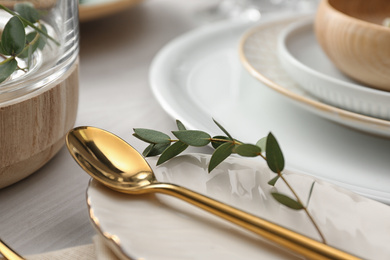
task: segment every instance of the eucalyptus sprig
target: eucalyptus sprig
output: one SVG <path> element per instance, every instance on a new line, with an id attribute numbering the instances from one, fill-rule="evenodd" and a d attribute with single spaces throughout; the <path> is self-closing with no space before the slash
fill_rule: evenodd
<path id="1" fill-rule="evenodd" d="M 17 70 L 27 71 L 29 67 L 23 68 L 19 67 L 17 58 L 24 59 L 28 58 L 31 55 L 38 49 L 43 49 L 46 44 L 48 39 L 52 40 L 57 46 L 60 43 L 49 35 L 45 26 L 40 20 L 41 16 L 40 12 L 34 8 L 33 4 L 26 2 L 22 3 L 18 3 L 14 5 L 15 12 L 0 4 L 0 9 L 1 9 L 12 15 L 6 24 L 1 34 L 0 49 L 0 55 L 4 58 L 0 63 L 0 83 L 7 79 L 9 76 Z M 26 34 L 27 27 L 31 28 L 32 31 Z"/>
<path id="2" fill-rule="evenodd" d="M 255 157 L 259 156 L 265 160 L 270 170 L 277 175 L 268 182 L 269 185 L 273 186 L 280 180 L 284 182 L 293 195 L 293 197 L 274 191 L 271 192 L 272 197 L 280 203 L 289 208 L 295 210 L 303 210 L 310 220 L 321 238 L 323 243 L 327 243 L 324 236 L 313 218 L 307 208 L 313 189 L 315 182 L 312 183 L 307 200 L 306 206 L 302 201 L 284 176 L 283 172 L 285 165 L 284 156 L 276 139 L 271 132 L 265 137 L 261 138 L 256 144 L 244 143 L 233 138 L 217 121 L 213 120 L 214 122 L 225 135 L 212 136 L 203 131 L 197 130 L 187 130 L 180 120 L 176 120 L 178 130 L 171 133 L 178 139 L 171 139 L 170 136 L 162 132 L 150 129 L 140 128 L 134 128 L 133 136 L 149 144 L 143 152 L 143 156 L 147 157 L 160 155 L 156 165 L 159 165 L 173 158 L 181 153 L 190 146 L 197 147 L 205 146 L 210 144 L 215 149 L 209 161 L 208 170 L 210 172 L 232 154 L 237 154 L 244 157 Z"/>

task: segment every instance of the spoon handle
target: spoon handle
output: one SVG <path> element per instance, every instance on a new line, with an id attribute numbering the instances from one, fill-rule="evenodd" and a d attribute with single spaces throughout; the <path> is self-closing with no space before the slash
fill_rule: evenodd
<path id="1" fill-rule="evenodd" d="M 0 254 L 4 256 L 6 258 L 4 259 L 13 260 L 24 260 L 24 258 L 19 255 L 14 251 L 10 248 L 0 239 Z"/>
<path id="2" fill-rule="evenodd" d="M 309 258 L 318 260 L 323 259 L 348 259 L 352 260 L 357 259 L 361 259 L 347 253 L 307 237 L 285 228 L 273 223 L 220 202 L 198 193 L 176 185 L 167 183 L 157 183 L 150 186 L 155 192 L 167 194 L 183 200 L 191 204 L 240 226 L 293 251 Z"/>

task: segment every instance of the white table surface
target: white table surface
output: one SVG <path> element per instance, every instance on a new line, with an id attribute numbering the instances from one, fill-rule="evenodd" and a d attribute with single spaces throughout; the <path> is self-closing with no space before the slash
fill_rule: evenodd
<path id="1" fill-rule="evenodd" d="M 200 25 L 198 20 L 194 18 L 194 12 L 207 7 L 211 1 L 190 0 L 183 1 L 167 0 L 146 0 L 138 6 L 124 11 L 113 16 L 81 24 L 80 79 L 80 93 L 79 108 L 76 126 L 87 125 L 104 128 L 120 136 L 129 142 L 138 150 L 143 150 L 146 145 L 132 136 L 132 128 L 139 127 L 159 129 L 167 132 L 176 128 L 174 120 L 164 111 L 154 98 L 149 86 L 148 74 L 150 64 L 156 53 L 168 42 L 179 35 Z M 26 179 L 6 188 L 0 190 L 0 237 L 21 254 L 26 255 L 39 253 L 92 243 L 92 237 L 95 233 L 89 221 L 85 193 L 90 177 L 73 161 L 65 146 L 48 164 Z"/>

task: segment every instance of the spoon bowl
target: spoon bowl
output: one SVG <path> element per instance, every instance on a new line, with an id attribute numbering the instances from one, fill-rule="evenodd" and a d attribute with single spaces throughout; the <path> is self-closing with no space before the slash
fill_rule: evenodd
<path id="1" fill-rule="evenodd" d="M 225 204 L 203 195 L 174 184 L 158 182 L 152 170 L 146 161 L 135 149 L 120 138 L 113 134 L 98 128 L 85 126 L 76 128 L 72 130 L 67 134 L 66 143 L 70 153 L 79 165 L 93 178 L 104 185 L 117 191 L 130 194 L 140 194 L 154 192 L 162 193 L 176 197 L 255 233 L 275 243 L 312 259 L 359 259 L 354 256 L 302 235 L 263 219 Z"/>
<path id="2" fill-rule="evenodd" d="M 121 139 L 112 134 L 100 129 L 88 127 L 83 127 L 72 131 L 67 135 L 66 142 L 69 150 L 73 157 L 82 168 L 92 177 L 111 189 L 126 193 L 140 193 L 147 186 L 157 182 L 157 181 L 149 165 L 139 153 L 129 145 Z"/>

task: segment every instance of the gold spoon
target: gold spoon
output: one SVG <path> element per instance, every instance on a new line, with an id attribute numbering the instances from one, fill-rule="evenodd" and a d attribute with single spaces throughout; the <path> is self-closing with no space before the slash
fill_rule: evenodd
<path id="1" fill-rule="evenodd" d="M 96 180 L 108 187 L 117 191 L 133 195 L 157 192 L 167 194 L 181 199 L 207 211 L 264 237 L 282 246 L 309 258 L 318 260 L 323 259 L 360 259 L 356 257 L 307 237 L 273 223 L 237 209 L 185 188 L 169 183 L 162 183 L 157 181 L 152 170 L 144 158 L 131 146 L 123 140 L 113 134 L 98 128 L 90 127 L 79 127 L 72 130 L 67 134 L 66 141 L 67 146 L 72 156 L 85 171 Z"/>
<path id="2" fill-rule="evenodd" d="M 22 257 L 9 247 L 0 239 L 0 254 L 6 258 L 4 259 L 13 260 L 24 260 L 24 258 Z"/>

